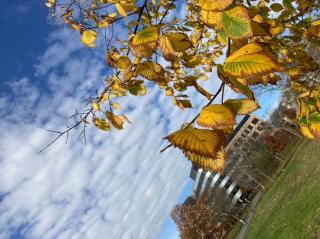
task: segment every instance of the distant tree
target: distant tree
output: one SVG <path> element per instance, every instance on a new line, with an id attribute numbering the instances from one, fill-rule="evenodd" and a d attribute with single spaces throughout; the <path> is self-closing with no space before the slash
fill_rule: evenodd
<path id="1" fill-rule="evenodd" d="M 172 210 L 171 215 L 177 226 L 180 234 L 181 239 L 222 239 L 226 238 L 227 234 L 231 229 L 235 219 L 232 214 L 222 210 L 222 208 L 219 203 L 213 203 L 212 201 L 204 200 L 205 199 L 196 200 L 189 198 L 184 204 L 178 205 Z M 221 192 L 220 195 L 223 201 L 224 196 Z"/>
<path id="2" fill-rule="evenodd" d="M 282 151 L 288 143 L 290 138 L 290 136 L 287 131 L 286 131 L 282 129 L 279 129 L 272 133 L 268 132 L 264 133 L 261 137 L 262 142 L 271 150 L 276 153 L 278 153 Z"/>

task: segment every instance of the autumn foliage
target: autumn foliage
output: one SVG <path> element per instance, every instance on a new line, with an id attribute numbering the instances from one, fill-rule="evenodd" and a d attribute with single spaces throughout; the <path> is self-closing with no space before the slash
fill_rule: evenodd
<path id="1" fill-rule="evenodd" d="M 162 90 L 165 95 L 171 99 L 173 104 L 184 110 L 193 106 L 193 99 L 188 96 L 190 91 L 196 91 L 209 101 L 194 119 L 175 132 L 166 137 L 170 144 L 182 150 L 187 158 L 199 166 L 212 171 L 221 171 L 226 158 L 224 152 L 225 140 L 232 130 L 236 122 L 235 116 L 249 114 L 259 108 L 252 85 L 273 85 L 282 80 L 287 80 L 293 89 L 300 94 L 299 99 L 300 107 L 296 113 L 302 134 L 309 138 L 316 138 L 320 136 L 320 88 L 316 80 L 319 72 L 318 62 L 305 51 L 310 46 L 319 47 L 320 25 L 318 1 L 294 0 L 273 1 L 269 0 L 188 0 L 178 2 L 173 0 L 82 0 L 46 0 L 46 4 L 53 17 L 60 19 L 72 29 L 79 32 L 79 40 L 86 46 L 92 48 L 103 45 L 106 63 L 110 73 L 103 79 L 104 86 L 95 97 L 90 98 L 89 106 L 77 115 L 79 122 L 65 131 L 92 123 L 101 130 L 108 131 L 114 129 L 121 130 L 129 120 L 121 111 L 121 107 L 117 101 L 121 97 L 147 95 L 146 81 Z M 240 99 L 234 99 L 223 102 L 223 97 L 226 85 L 241 95 Z M 217 92 L 210 92 L 201 85 L 204 80 L 210 80 L 214 84 L 221 84 Z M 184 7 L 185 14 L 175 14 L 176 7 Z M 222 103 L 214 102 L 218 95 L 222 95 Z M 307 75 L 312 77 L 302 78 Z"/>
<path id="2" fill-rule="evenodd" d="M 271 150 L 278 153 L 282 151 L 288 143 L 290 138 L 290 136 L 288 132 L 280 129 L 281 130 L 276 130 L 275 132 L 271 133 L 267 132 L 262 135 L 261 138 L 262 141 L 264 145 L 265 145 Z"/>
<path id="3" fill-rule="evenodd" d="M 180 239 L 222 239 L 227 238 L 227 235 L 232 228 L 233 220 L 231 216 L 227 214 L 222 212 L 220 209 L 205 201 L 201 200 L 194 201 L 191 197 L 184 204 L 178 205 L 172 210 L 171 215 L 177 226 L 180 234 Z"/>

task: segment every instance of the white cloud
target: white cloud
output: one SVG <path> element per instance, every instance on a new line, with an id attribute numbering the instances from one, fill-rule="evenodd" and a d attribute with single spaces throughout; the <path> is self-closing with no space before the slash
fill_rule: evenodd
<path id="1" fill-rule="evenodd" d="M 88 146 L 77 140 L 76 134 L 70 136 L 68 145 L 62 139 L 41 155 L 36 155 L 37 151 L 53 136 L 44 129 L 56 129 L 63 124 L 75 108 L 81 108 L 81 101 L 93 93 L 102 78 L 103 64 L 87 50 L 79 51 L 71 36 L 64 31 L 52 33 L 48 49 L 39 60 L 37 68 L 37 77 L 33 79 L 24 78 L 10 84 L 12 91 L 0 97 L 2 119 L 0 123 L 0 238 L 8 238 L 19 229 L 26 238 L 97 238 L 156 238 L 160 231 L 163 222 L 174 205 L 187 179 L 190 165 L 177 150 L 172 149 L 160 155 L 159 150 L 167 144 L 161 140 L 168 132 L 176 129 L 192 115 L 173 107 L 168 99 L 155 88 L 150 91 L 146 97 L 129 97 L 121 102 L 131 106 L 126 115 L 134 123 L 121 132 L 105 134 L 92 128 L 87 132 Z"/>
<path id="2" fill-rule="evenodd" d="M 19 230 L 26 238 L 45 239 L 96 238 L 127 239 L 155 238 L 159 235 L 163 222 L 168 216 L 187 181 L 190 165 L 178 150 L 170 149 L 160 155 L 159 150 L 167 145 L 161 138 L 179 128 L 181 124 L 189 120 L 196 114 L 197 110 L 183 112 L 171 104 L 171 100 L 156 88 L 149 89 L 148 95 L 144 97 L 129 96 L 118 101 L 127 106 L 126 115 L 134 124 L 125 126 L 125 130 L 105 134 L 91 127 L 87 133 L 88 144 L 78 141 L 76 134 L 70 135 L 68 145 L 62 139 L 41 155 L 36 155 L 37 151 L 54 136 L 44 129 L 56 129 L 67 122 L 67 118 L 76 108 L 81 109 L 83 100 L 94 93 L 106 70 L 101 56 L 92 50 L 82 48 L 78 42 L 76 33 L 65 30 L 60 30 L 52 33 L 48 39 L 48 50 L 39 58 L 34 79 L 23 78 L 10 84 L 11 92 L 0 93 L 0 112 L 2 116 L 0 127 L 0 238 L 8 238 Z M 196 107 L 202 106 L 206 100 L 194 92 L 193 97 L 199 102 Z M 214 89 L 219 85 L 218 81 L 211 80 L 204 83 Z"/>

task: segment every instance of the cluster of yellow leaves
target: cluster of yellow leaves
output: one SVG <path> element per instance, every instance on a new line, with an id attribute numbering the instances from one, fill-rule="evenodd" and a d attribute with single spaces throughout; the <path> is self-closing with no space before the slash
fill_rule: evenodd
<path id="1" fill-rule="evenodd" d="M 236 123 L 235 118 L 237 114 L 248 114 L 259 108 L 259 106 L 253 99 L 245 98 L 241 99 L 227 100 L 224 104 L 220 105 L 216 104 L 207 106 L 203 108 L 197 121 L 198 125 L 209 129 L 187 128 L 179 130 L 166 137 L 167 140 L 176 147 L 180 148 L 193 163 L 207 170 L 217 172 L 222 172 L 224 164 L 227 158 L 224 149 L 225 140 L 232 131 L 233 127 Z"/>
<path id="2" fill-rule="evenodd" d="M 233 2 L 233 0 L 226 0 L 222 1 L 216 0 L 212 0 L 208 1 L 198 1 L 201 9 L 201 19 L 204 23 L 210 27 L 212 27 L 217 30 L 222 30 L 231 38 L 235 39 L 248 37 L 252 36 L 252 32 L 250 19 L 247 10 L 244 6 L 234 5 L 235 6 L 230 6 Z"/>
<path id="3" fill-rule="evenodd" d="M 112 126 L 117 129 L 119 130 L 123 129 L 123 126 L 125 122 L 130 123 L 130 122 L 126 116 L 122 114 L 118 115 L 117 115 L 110 111 L 106 111 L 105 114 L 106 117 L 105 118 L 101 117 L 93 117 L 93 124 L 98 128 L 104 131 L 110 131 Z M 93 102 L 92 107 L 95 111 L 99 111 L 102 112 L 102 110 L 99 104 Z M 117 106 L 113 104 L 113 108 L 117 108 Z"/>
<path id="4" fill-rule="evenodd" d="M 198 129 L 192 128 L 188 128 L 186 129 L 182 129 L 174 133 L 167 136 L 166 139 L 170 142 L 176 147 L 180 148 L 188 158 L 190 160 L 197 165 L 211 171 L 217 171 L 221 172 L 223 170 L 223 166 L 226 159 L 223 148 L 223 144 L 225 140 L 224 134 L 217 130 Z"/>
<path id="5" fill-rule="evenodd" d="M 298 121 L 300 125 L 300 131 L 306 138 L 310 139 L 319 138 L 320 136 L 320 87 L 315 87 L 309 91 L 308 87 L 302 85 L 298 86 L 300 83 L 296 83 L 294 87 L 295 90 L 300 91 L 298 92 L 302 94 L 299 97 L 299 108 L 297 116 Z"/>
<path id="6" fill-rule="evenodd" d="M 177 7 L 175 1 L 167 0 L 156 1 L 116 0 L 85 0 L 65 8 L 61 0 L 45 0 L 46 4 L 53 13 L 56 6 L 61 6 L 65 11 L 61 16 L 62 20 L 80 34 L 80 42 L 89 47 L 95 47 L 101 29 L 106 29 L 113 33 L 107 45 L 106 61 L 113 73 L 112 77 L 105 77 L 106 89 L 91 104 L 93 122 L 97 128 L 108 131 L 112 128 L 121 129 L 128 120 L 123 114 L 115 114 L 114 110 L 120 109 L 120 105 L 114 102 L 114 98 L 125 96 L 129 93 L 136 96 L 144 96 L 147 92 L 144 82 L 157 85 L 168 96 L 172 98 L 172 103 L 182 109 L 191 108 L 192 104 L 185 92 L 190 86 L 209 100 L 213 97 L 198 81 L 209 79 L 209 75 L 216 67 L 219 79 L 237 92 L 242 94 L 247 98 L 227 100 L 222 104 L 212 104 L 202 109 L 196 122 L 200 128 L 186 127 L 166 137 L 172 145 L 181 149 L 193 163 L 207 170 L 222 172 L 226 156 L 224 150 L 225 140 L 232 131 L 236 121 L 236 116 L 249 114 L 259 108 L 251 86 L 275 84 L 286 74 L 289 78 L 293 88 L 301 93 L 298 120 L 303 134 L 309 138 L 320 137 L 320 117 L 319 113 L 320 97 L 318 88 L 300 84 L 299 79 L 308 73 L 319 69 L 318 62 L 304 52 L 308 41 L 320 45 L 320 20 L 314 9 L 317 5 L 316 1 L 298 0 L 284 0 L 275 2 L 260 0 L 252 5 L 245 1 L 225 0 L 191 0 L 187 2 L 187 18 L 167 17 Z M 113 36 L 114 24 L 121 19 L 128 29 L 127 37 Z M 220 63 L 215 59 L 223 54 L 227 52 L 225 63 Z M 107 111 L 104 103 L 109 106 Z M 115 44 L 110 43 L 113 38 Z"/>

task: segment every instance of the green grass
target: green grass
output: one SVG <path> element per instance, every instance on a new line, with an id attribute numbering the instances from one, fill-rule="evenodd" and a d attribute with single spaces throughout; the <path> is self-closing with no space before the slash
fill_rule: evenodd
<path id="1" fill-rule="evenodd" d="M 314 142 L 300 141 L 300 142 L 289 145 L 281 156 L 292 159 L 283 172 L 278 178 L 279 183 L 271 185 L 259 203 L 253 220 L 246 235 L 245 239 L 320 239 L 320 142 Z"/>

